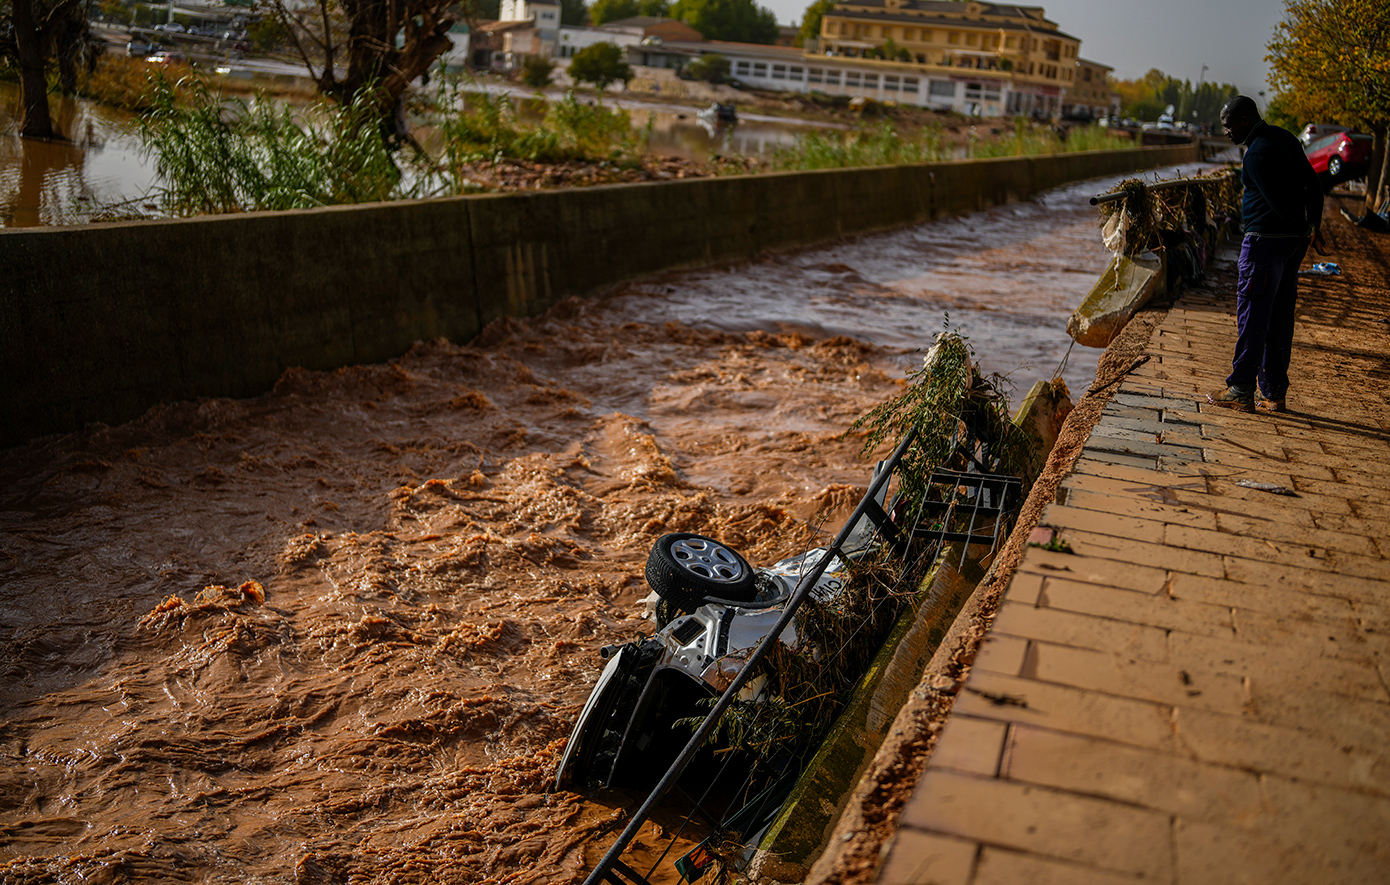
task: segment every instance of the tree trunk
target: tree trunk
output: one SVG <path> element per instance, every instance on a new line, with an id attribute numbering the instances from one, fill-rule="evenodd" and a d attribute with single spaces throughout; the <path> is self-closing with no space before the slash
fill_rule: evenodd
<path id="1" fill-rule="evenodd" d="M 1384 165 L 1390 153 L 1386 151 L 1387 126 L 1373 127 L 1373 139 L 1371 156 L 1366 178 L 1366 192 L 1364 212 L 1374 212 L 1378 207 L 1381 189 L 1386 182 Z"/>
<path id="2" fill-rule="evenodd" d="M 1368 199 L 1374 199 L 1374 204 L 1368 204 L 1368 211 L 1384 211 L 1390 208 L 1390 143 L 1390 123 L 1381 128 L 1377 136 L 1381 148 L 1380 157 L 1372 157 L 1372 171 L 1368 173 L 1368 185 L 1367 189 Z M 1377 179 L 1374 183 L 1371 178 Z"/>
<path id="3" fill-rule="evenodd" d="M 20 135 L 28 137 L 52 138 L 59 134 L 53 128 L 47 100 L 47 87 L 40 34 L 35 25 L 31 0 L 12 0 L 12 11 L 15 34 L 16 52 L 19 65 L 23 115 Z"/>

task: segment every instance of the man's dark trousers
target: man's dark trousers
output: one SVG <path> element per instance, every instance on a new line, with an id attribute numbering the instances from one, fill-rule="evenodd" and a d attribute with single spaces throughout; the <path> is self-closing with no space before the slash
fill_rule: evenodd
<path id="1" fill-rule="evenodd" d="M 1297 292 L 1297 272 L 1309 244 L 1306 237 L 1272 237 L 1246 235 L 1243 240 L 1239 261 L 1239 279 L 1237 293 L 1238 336 L 1232 371 L 1226 382 L 1231 388 L 1253 391 L 1256 382 L 1265 397 L 1272 400 L 1284 398 L 1289 386 L 1288 370 L 1291 356 Z"/>

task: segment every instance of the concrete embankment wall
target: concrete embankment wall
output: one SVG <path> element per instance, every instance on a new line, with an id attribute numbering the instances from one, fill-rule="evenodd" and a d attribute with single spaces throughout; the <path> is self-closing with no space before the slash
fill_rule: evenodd
<path id="1" fill-rule="evenodd" d="M 95 422 L 123 423 L 158 402 L 209 396 L 245 397 L 267 391 L 286 368 L 328 369 L 390 359 L 424 338 L 470 339 L 494 318 L 538 314 L 559 300 L 667 269 L 734 260 L 1023 199 L 1069 181 L 1193 161 L 1198 147 L 1188 146 L 705 179 L 176 220 L 0 232 L 0 447 Z"/>

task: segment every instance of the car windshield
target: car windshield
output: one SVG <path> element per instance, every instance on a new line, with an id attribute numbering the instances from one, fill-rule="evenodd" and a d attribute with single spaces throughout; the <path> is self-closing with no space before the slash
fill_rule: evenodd
<path id="1" fill-rule="evenodd" d="M 1310 142 L 1305 149 L 1305 153 L 1312 153 L 1326 147 L 1341 136 L 1337 135 L 1323 136 Z"/>

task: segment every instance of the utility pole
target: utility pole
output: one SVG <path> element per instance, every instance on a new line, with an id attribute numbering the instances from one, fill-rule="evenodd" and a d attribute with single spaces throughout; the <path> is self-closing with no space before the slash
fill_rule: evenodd
<path id="1" fill-rule="evenodd" d="M 1200 89 L 1204 81 L 1205 73 L 1208 69 L 1208 66 L 1202 65 L 1198 84 L 1193 95 L 1193 105 L 1191 113 L 1191 119 L 1195 122 L 1197 118 L 1198 110 L 1198 102 L 1200 93 Z"/>

